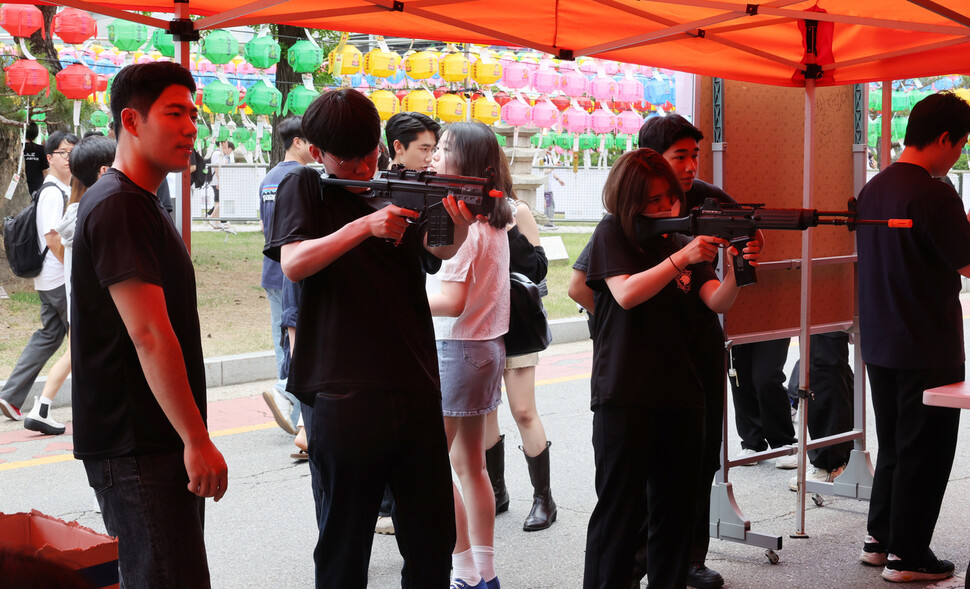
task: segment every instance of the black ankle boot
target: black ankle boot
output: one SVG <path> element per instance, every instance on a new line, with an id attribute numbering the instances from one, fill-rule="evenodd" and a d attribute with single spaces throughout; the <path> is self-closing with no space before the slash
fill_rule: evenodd
<path id="1" fill-rule="evenodd" d="M 496 504 L 495 510 L 496 515 L 508 511 L 510 500 L 504 478 L 505 467 L 504 460 L 505 455 L 504 448 L 504 439 L 505 435 L 501 435 L 498 442 L 490 448 L 485 450 L 486 468 L 492 486 Z"/>
<path id="2" fill-rule="evenodd" d="M 531 480 L 534 490 L 534 499 L 532 508 L 523 525 L 523 531 L 536 531 L 548 528 L 557 520 L 557 508 L 551 494 L 550 483 L 550 461 L 549 448 L 552 443 L 547 441 L 545 449 L 536 457 L 525 456 Z"/>

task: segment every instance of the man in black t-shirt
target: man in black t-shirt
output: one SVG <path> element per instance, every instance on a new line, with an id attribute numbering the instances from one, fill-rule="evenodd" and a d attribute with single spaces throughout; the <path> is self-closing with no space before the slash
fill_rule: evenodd
<path id="1" fill-rule="evenodd" d="M 356 188 L 324 187 L 319 171 L 303 166 L 286 175 L 279 184 L 270 238 L 263 253 L 280 262 L 287 278 L 302 285 L 295 344 L 288 377 L 288 390 L 313 409 L 308 425 L 310 462 L 320 473 L 322 492 L 318 540 L 314 554 L 317 588 L 365 587 L 372 536 L 385 485 L 389 485 L 397 502 L 395 529 L 404 564 L 402 587 L 448 587 L 456 534 L 451 476 L 441 406 L 439 375 L 431 316 L 424 285 L 426 271 L 435 272 L 441 260 L 455 255 L 475 217 L 451 196 L 443 201 L 455 224 L 455 244 L 428 248 L 423 225 L 409 223 L 419 215 L 391 204 L 379 209 Z M 334 177 L 351 180 L 370 180 L 376 172 L 381 119 L 371 101 L 355 90 L 332 90 L 318 97 L 303 115 L 303 135 L 310 143 L 310 154 Z"/>
<path id="2" fill-rule="evenodd" d="M 961 275 L 970 277 L 970 227 L 961 200 L 954 190 L 939 180 L 958 159 L 970 133 L 970 104 L 953 93 L 929 95 L 913 107 L 907 125 L 904 150 L 897 161 L 870 180 L 859 194 L 858 213 L 861 219 L 910 218 L 913 222 L 912 230 L 892 230 L 862 224 L 857 231 L 858 271 L 861 347 L 870 382 L 879 448 L 871 495 L 867 531 L 860 561 L 867 565 L 884 566 L 882 578 L 897 582 L 943 579 L 953 575 L 954 564 L 937 558 L 929 548 L 955 454 L 960 414 L 958 409 L 927 406 L 922 403 L 923 390 L 965 380 L 965 360 L 962 311 L 960 299 Z"/>
<path id="3" fill-rule="evenodd" d="M 36 122 L 31 121 L 27 126 L 26 133 L 26 142 L 24 146 L 24 172 L 26 179 L 29 194 L 33 195 L 42 185 L 46 175 L 46 171 L 49 167 L 44 146 L 34 143 L 40 131 Z"/>
<path id="4" fill-rule="evenodd" d="M 210 439 L 206 427 L 205 375 L 197 310 L 195 277 L 190 257 L 155 193 L 169 172 L 186 170 L 196 134 L 195 84 L 188 70 L 169 61 L 129 66 L 119 72 L 112 85 L 112 107 L 118 141 L 114 165 L 87 191 L 79 206 L 73 257 L 72 338 L 75 458 L 83 460 L 89 483 L 96 492 L 107 532 L 119 539 L 119 566 L 123 587 L 209 587 L 209 577 L 203 532 L 205 497 L 221 498 L 228 487 L 225 461 Z"/>

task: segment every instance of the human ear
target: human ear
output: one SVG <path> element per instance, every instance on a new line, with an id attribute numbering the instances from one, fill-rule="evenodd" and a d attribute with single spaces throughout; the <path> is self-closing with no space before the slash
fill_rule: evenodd
<path id="1" fill-rule="evenodd" d="M 324 159 L 324 155 L 322 151 L 314 144 L 310 143 L 308 146 L 309 152 L 312 158 L 318 163 L 322 164 Z"/>

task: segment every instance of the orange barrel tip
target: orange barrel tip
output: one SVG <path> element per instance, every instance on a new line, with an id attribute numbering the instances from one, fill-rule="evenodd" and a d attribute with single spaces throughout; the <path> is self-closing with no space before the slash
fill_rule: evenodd
<path id="1" fill-rule="evenodd" d="M 913 224 L 912 219 L 889 219 L 887 223 L 888 227 L 893 228 L 912 228 Z"/>

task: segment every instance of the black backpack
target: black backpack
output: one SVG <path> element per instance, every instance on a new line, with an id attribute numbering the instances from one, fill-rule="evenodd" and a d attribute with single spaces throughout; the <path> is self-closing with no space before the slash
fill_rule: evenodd
<path id="1" fill-rule="evenodd" d="M 38 234 L 36 224 L 36 207 L 40 193 L 48 186 L 54 186 L 66 197 L 60 187 L 51 182 L 46 182 L 32 195 L 30 204 L 15 216 L 8 216 L 4 218 L 3 237 L 6 256 L 12 271 L 17 276 L 23 278 L 33 278 L 40 274 L 48 248 L 44 247 L 43 251 L 38 253 Z"/>
<path id="2" fill-rule="evenodd" d="M 196 188 L 201 188 L 210 182 L 212 178 L 212 172 L 208 167 L 208 162 L 197 150 L 193 150 L 191 158 L 191 163 L 195 166 L 195 170 L 191 172 L 192 185 Z"/>

